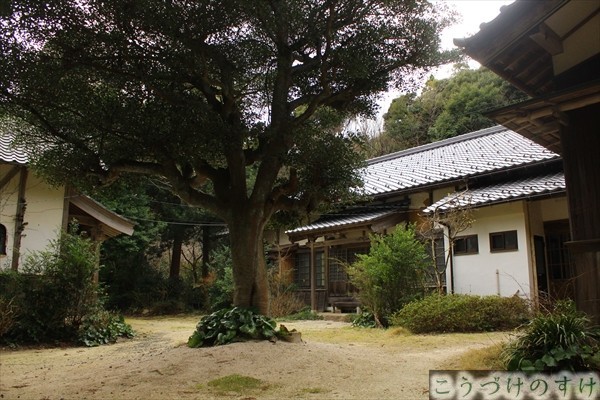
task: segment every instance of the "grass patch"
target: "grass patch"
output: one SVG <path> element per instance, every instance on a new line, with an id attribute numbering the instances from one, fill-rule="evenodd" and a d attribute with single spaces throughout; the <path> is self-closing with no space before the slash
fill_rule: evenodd
<path id="1" fill-rule="evenodd" d="M 262 391 L 269 389 L 269 384 L 261 380 L 251 377 L 234 374 L 216 379 L 208 382 L 207 386 L 219 394 L 224 394 L 232 392 L 239 394 L 244 394 L 249 392 Z"/>
<path id="2" fill-rule="evenodd" d="M 469 370 L 504 370 L 506 365 L 503 365 L 501 354 L 504 348 L 504 343 L 496 343 L 485 348 L 469 350 L 462 354 L 457 358 L 444 365 L 444 369 Z"/>
<path id="3" fill-rule="evenodd" d="M 327 393 L 331 390 L 327 389 L 318 387 L 314 387 L 312 388 L 308 388 L 302 389 L 302 393 L 309 394 L 318 394 Z"/>

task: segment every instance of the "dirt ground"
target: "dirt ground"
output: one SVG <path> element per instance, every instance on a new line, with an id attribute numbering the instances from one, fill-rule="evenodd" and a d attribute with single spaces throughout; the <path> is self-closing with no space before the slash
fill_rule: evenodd
<path id="1" fill-rule="evenodd" d="M 470 349 L 486 347 L 504 340 L 507 334 L 410 335 L 403 332 L 353 328 L 348 323 L 331 321 L 307 321 L 284 323 L 288 329 L 296 329 L 302 333 L 303 343 L 246 342 L 211 348 L 190 349 L 185 344 L 195 327 L 199 317 L 127 319 L 137 332 L 137 337 L 111 345 L 92 348 L 68 348 L 0 350 L 0 399 L 7 399 L 245 399 L 411 399 L 428 399 L 428 370 L 448 368 L 460 354 Z M 206 383 L 233 373 L 262 380 L 261 388 L 240 392 L 219 392 Z"/>

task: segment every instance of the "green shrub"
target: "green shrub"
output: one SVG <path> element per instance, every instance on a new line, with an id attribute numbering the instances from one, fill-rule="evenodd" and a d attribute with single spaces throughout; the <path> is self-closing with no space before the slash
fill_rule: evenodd
<path id="1" fill-rule="evenodd" d="M 378 325 L 387 326 L 387 319 L 396 311 L 409 302 L 422 295 L 424 274 L 428 261 L 428 257 L 423 244 L 415 236 L 414 226 L 409 226 L 405 228 L 397 227 L 392 234 L 385 236 L 371 236 L 371 245 L 369 254 L 358 255 L 358 261 L 348 267 L 348 274 L 353 285 L 359 290 L 359 294 L 362 305 L 371 311 Z"/>
<path id="2" fill-rule="evenodd" d="M 404 327 L 415 333 L 448 332 L 475 332 L 512 329 L 522 324 L 530 318 L 530 311 L 528 303 L 519 297 L 479 296 L 452 294 L 454 295 L 442 295 L 434 294 L 408 304 L 402 309 L 393 315 L 390 324 Z"/>
<path id="3" fill-rule="evenodd" d="M 363 312 L 355 316 L 352 321 L 352 326 L 356 327 L 371 328 L 376 328 L 377 324 L 374 317 L 372 313 L 367 311 L 363 311 Z"/>
<path id="4" fill-rule="evenodd" d="M 214 311 L 232 307 L 233 303 L 234 284 L 233 279 L 233 264 L 231 256 L 231 251 L 229 247 L 224 246 L 215 251 L 213 255 L 213 260 L 212 264 L 214 272 L 214 280 L 208 289 L 210 309 Z"/>
<path id="5" fill-rule="evenodd" d="M 276 322 L 270 318 L 254 313 L 250 310 L 237 307 L 220 310 L 202 318 L 198 324 L 195 331 L 188 340 L 188 346 L 193 348 L 227 344 L 236 341 L 241 341 L 253 339 L 273 339 L 276 335 Z"/>
<path id="6" fill-rule="evenodd" d="M 10 340 L 18 342 L 46 342 L 54 340 L 71 340 L 75 337 L 84 317 L 92 313 L 99 307 L 101 294 L 98 284 L 94 282 L 94 275 L 97 270 L 97 261 L 94 243 L 75 234 L 62 233 L 57 240 L 52 241 L 46 250 L 30 254 L 23 263 L 23 273 L 6 272 L 2 280 L 6 286 L 3 290 L 3 297 L 12 297 L 19 314 L 7 336 Z"/>
<path id="7" fill-rule="evenodd" d="M 23 263 L 23 273 L 9 271 L 0 273 L 0 303 L 9 303 L 13 317 L 9 328 L 2 339 L 11 343 L 20 343 L 64 341 L 85 343 L 94 341 L 103 342 L 99 337 L 108 337 L 121 329 L 115 316 L 108 318 L 103 309 L 102 291 L 94 280 L 94 275 L 97 270 L 97 261 L 94 242 L 75 234 L 63 233 L 44 251 L 32 253 Z"/>
<path id="8" fill-rule="evenodd" d="M 576 311 L 573 301 L 557 302 L 555 309 L 547 313 L 538 315 L 525 325 L 522 335 L 507 345 L 504 355 L 508 370 L 535 371 L 554 371 L 567 370 L 576 371 L 600 369 L 600 328 L 591 326 L 590 319 L 584 314 Z"/>
<path id="9" fill-rule="evenodd" d="M 116 342 L 119 337 L 126 337 L 130 338 L 134 336 L 134 332 L 129 324 L 125 323 L 123 316 L 104 310 L 98 310 L 97 312 L 85 317 L 79 329 L 78 336 L 78 341 L 83 344 L 89 347 Z"/>
<path id="10" fill-rule="evenodd" d="M 0 339 L 13 328 L 17 315 L 17 311 L 16 306 L 14 303 L 14 298 L 8 298 L 0 297 Z"/>

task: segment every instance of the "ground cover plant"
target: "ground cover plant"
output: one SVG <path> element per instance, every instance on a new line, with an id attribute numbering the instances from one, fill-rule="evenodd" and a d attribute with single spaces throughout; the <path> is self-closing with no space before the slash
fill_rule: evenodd
<path id="1" fill-rule="evenodd" d="M 194 332 L 188 341 L 188 347 L 205 347 L 209 346 L 222 345 L 236 341 L 240 341 L 256 339 L 270 340 L 275 338 L 277 334 L 275 321 L 262 315 L 256 314 L 252 310 L 236 307 L 229 309 L 223 309 L 215 312 L 202 318 L 198 324 Z"/>
<path id="2" fill-rule="evenodd" d="M 415 333 L 460 332 L 476 332 L 506 330 L 513 329 L 519 326 L 529 319 L 531 315 L 529 305 L 527 301 L 518 297 L 482 296 L 465 295 L 461 294 L 443 295 L 434 294 L 408 304 L 391 317 L 391 325 L 401 326 Z"/>
<path id="3" fill-rule="evenodd" d="M 504 353 L 507 370 L 536 371 L 554 371 L 567 370 L 576 371 L 600 369 L 600 328 L 592 325 L 590 319 L 583 313 L 576 311 L 573 301 L 559 301 L 551 310 L 539 314 L 524 326 L 523 332 L 514 340 L 508 344 Z"/>

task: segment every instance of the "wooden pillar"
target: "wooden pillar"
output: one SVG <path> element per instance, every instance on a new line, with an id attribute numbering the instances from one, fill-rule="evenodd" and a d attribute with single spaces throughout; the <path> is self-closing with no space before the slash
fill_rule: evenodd
<path id="1" fill-rule="evenodd" d="M 596 323 L 600 323 L 600 159 L 599 155 L 600 143 L 600 133 L 597 129 L 600 125 L 600 104 L 597 103 L 586 107 L 568 112 L 568 126 L 561 127 L 561 140 L 563 151 L 563 159 L 569 209 L 571 240 L 567 245 L 575 266 L 575 301 L 579 309 L 587 313 Z"/>
<path id="2" fill-rule="evenodd" d="M 324 265 L 323 265 L 325 277 L 324 282 L 324 287 L 325 291 L 324 298 L 324 305 L 326 308 L 329 303 L 329 283 L 330 279 L 329 254 L 329 247 L 331 246 L 325 245 L 324 249 L 323 260 Z"/>
<path id="3" fill-rule="evenodd" d="M 97 224 L 97 225 L 90 227 L 91 232 L 90 238 L 92 242 L 95 260 L 95 270 L 92 279 L 94 283 L 99 284 L 99 273 L 101 250 L 101 246 L 104 240 L 105 240 L 109 237 L 105 235 L 101 224 Z"/>
<path id="4" fill-rule="evenodd" d="M 14 230 L 13 245 L 12 252 L 11 269 L 14 271 L 18 271 L 19 262 L 21 246 L 21 241 L 26 223 L 24 221 L 26 206 L 26 190 L 28 171 L 26 167 L 21 167 L 18 191 Z"/>
<path id="5" fill-rule="evenodd" d="M 316 239 L 310 239 L 310 279 L 311 301 L 311 311 L 317 312 L 318 305 L 317 302 L 317 295 L 316 288 L 317 284 L 316 269 L 315 241 Z"/>

